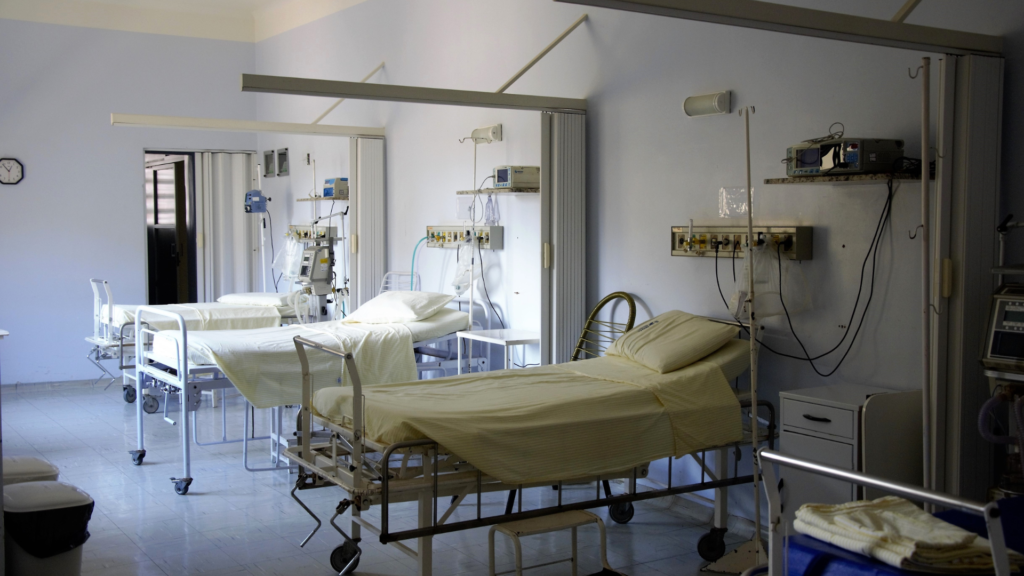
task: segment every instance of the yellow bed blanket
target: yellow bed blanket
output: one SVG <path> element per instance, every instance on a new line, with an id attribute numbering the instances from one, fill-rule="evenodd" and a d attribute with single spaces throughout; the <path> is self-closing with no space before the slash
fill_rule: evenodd
<path id="1" fill-rule="evenodd" d="M 748 345 L 735 340 L 705 359 L 663 375 L 622 357 L 608 357 L 529 369 L 486 372 L 425 381 L 364 386 L 366 437 L 385 444 L 428 437 L 498 480 L 513 484 L 564 480 L 623 470 L 668 456 L 679 456 L 742 439 L 740 407 L 722 369 L 734 370 Z M 351 387 L 329 387 L 315 392 L 313 404 L 315 414 L 340 425 L 351 425 Z"/>

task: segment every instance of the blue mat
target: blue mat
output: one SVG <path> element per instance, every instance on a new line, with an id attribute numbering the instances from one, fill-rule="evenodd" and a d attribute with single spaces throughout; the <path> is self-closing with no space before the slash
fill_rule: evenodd
<path id="1" fill-rule="evenodd" d="M 788 576 L 920 576 L 921 573 L 898 569 L 868 557 L 840 548 L 805 535 L 795 535 L 789 539 Z M 1004 534 L 1009 548 L 1019 551 L 1024 549 L 1024 497 L 1000 500 L 1000 509 L 1003 520 Z M 987 532 L 983 519 L 977 516 L 957 511 L 945 511 L 935 515 L 947 522 L 986 537 Z"/>

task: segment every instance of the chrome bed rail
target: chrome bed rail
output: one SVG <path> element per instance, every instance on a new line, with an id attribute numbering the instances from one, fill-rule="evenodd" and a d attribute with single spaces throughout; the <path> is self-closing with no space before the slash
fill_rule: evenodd
<path id="1" fill-rule="evenodd" d="M 808 472 L 862 486 L 875 488 L 916 501 L 929 503 L 981 516 L 986 523 L 996 576 L 1010 576 L 1010 564 L 1004 537 L 998 502 L 981 503 L 908 484 L 852 471 L 840 469 L 816 462 L 794 457 L 762 447 L 757 454 L 757 463 L 765 480 L 764 485 L 769 505 L 769 554 L 768 575 L 773 576 L 782 576 L 785 552 L 782 531 L 781 499 L 773 467 L 766 463 Z"/>

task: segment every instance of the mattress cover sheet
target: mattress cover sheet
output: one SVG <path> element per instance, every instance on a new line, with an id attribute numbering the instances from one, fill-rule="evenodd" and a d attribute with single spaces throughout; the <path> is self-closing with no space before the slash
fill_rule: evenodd
<path id="1" fill-rule="evenodd" d="M 212 330 L 240 330 L 272 327 L 281 325 L 282 312 L 290 311 L 290 307 L 234 305 L 213 302 L 154 306 L 154 308 L 180 314 L 185 321 L 187 329 L 191 331 Z M 140 306 L 114 304 L 113 317 L 113 326 L 120 326 L 126 323 L 134 324 Z M 159 315 L 149 314 L 142 318 L 155 330 L 174 330 L 178 328 L 177 322 L 171 318 Z M 106 322 L 108 308 L 105 304 L 101 309 L 101 317 Z"/>
<path id="2" fill-rule="evenodd" d="M 484 372 L 433 380 L 363 387 L 366 437 L 385 444 L 429 437 L 490 475 L 506 483 L 526 483 L 564 480 L 624 469 L 669 456 L 677 457 L 706 448 L 739 441 L 742 436 L 740 404 L 729 385 L 721 366 L 735 367 L 747 348 L 747 343 L 735 340 L 704 359 L 664 375 L 624 358 L 608 357 L 527 369 Z M 314 392 L 313 407 L 316 414 L 341 425 L 350 424 L 351 387 L 329 387 Z"/>
<path id="3" fill-rule="evenodd" d="M 468 326 L 468 313 L 448 308 L 443 308 L 432 316 L 422 321 L 403 323 L 412 333 L 413 342 L 423 342 L 462 330 L 466 330 Z"/>
<path id="4" fill-rule="evenodd" d="M 413 353 L 411 331 L 402 324 L 358 325 L 334 321 L 312 324 L 283 326 L 250 330 L 226 330 L 188 333 L 189 358 L 196 365 L 216 365 L 248 401 L 258 408 L 301 403 L 301 368 L 293 337 L 302 336 L 325 346 L 353 353 L 362 382 L 368 385 L 415 380 L 418 374 Z M 348 373 L 343 370 L 343 361 L 338 357 L 314 350 L 306 350 L 315 389 L 351 382 Z M 150 357 L 165 364 L 173 366 L 180 348 L 181 331 L 174 330 L 157 333 Z"/>
<path id="5" fill-rule="evenodd" d="M 468 313 L 446 308 L 437 312 L 434 316 L 421 321 L 399 324 L 410 330 L 412 342 L 421 342 L 456 332 L 466 328 L 468 317 Z M 177 364 L 178 354 L 180 349 L 178 331 L 171 329 L 157 334 L 154 339 L 153 346 L 150 356 L 161 363 L 171 366 Z M 212 357 L 206 354 L 207 347 L 192 344 L 195 336 L 190 336 L 188 355 L 189 361 L 193 366 L 215 366 L 216 362 Z M 313 326 L 323 326 L 331 323 L 324 323 Z M 374 325 L 358 324 L 365 327 Z M 296 328 L 298 324 L 291 327 Z"/>

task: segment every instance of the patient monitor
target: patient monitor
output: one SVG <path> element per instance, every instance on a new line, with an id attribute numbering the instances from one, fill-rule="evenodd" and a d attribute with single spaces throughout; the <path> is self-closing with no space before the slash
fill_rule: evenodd
<path id="1" fill-rule="evenodd" d="M 328 245 L 316 245 L 303 249 L 297 281 L 309 293 L 316 295 L 326 295 L 332 293 L 333 268 L 334 258 L 333 249 Z"/>

